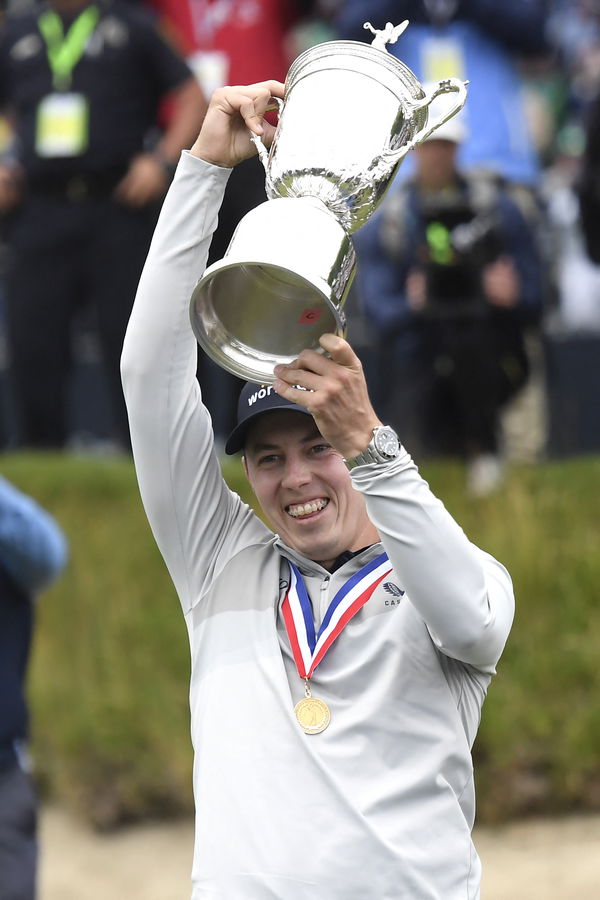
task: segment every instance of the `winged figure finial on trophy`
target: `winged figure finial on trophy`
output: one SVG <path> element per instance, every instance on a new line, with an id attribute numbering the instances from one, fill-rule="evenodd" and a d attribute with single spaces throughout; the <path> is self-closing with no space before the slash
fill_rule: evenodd
<path id="1" fill-rule="evenodd" d="M 395 27 L 392 22 L 387 22 L 385 28 L 381 30 L 375 29 L 370 22 L 365 22 L 363 28 L 371 31 L 375 36 L 370 45 L 384 51 L 388 43 L 395 43 L 408 26 L 410 20 L 405 20 Z"/>

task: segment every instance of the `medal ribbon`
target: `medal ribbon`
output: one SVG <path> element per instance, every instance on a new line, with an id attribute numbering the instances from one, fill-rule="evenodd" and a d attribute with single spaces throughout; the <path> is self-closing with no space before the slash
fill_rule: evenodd
<path id="1" fill-rule="evenodd" d="M 55 90 L 65 90 L 70 83 L 72 70 L 83 55 L 87 41 L 94 30 L 100 16 L 98 8 L 94 6 L 89 6 L 77 17 L 65 36 L 61 17 L 53 10 L 45 10 L 38 19 L 38 27 L 46 43 L 48 60 L 53 76 Z"/>
<path id="2" fill-rule="evenodd" d="M 392 571 L 387 554 L 382 553 L 355 573 L 337 592 L 333 598 L 317 633 L 315 631 L 311 605 L 301 573 L 295 564 L 289 562 L 291 576 L 290 585 L 282 603 L 282 613 L 293 655 L 300 677 L 308 681 L 327 652 L 349 621 L 368 600 L 377 586 Z"/>

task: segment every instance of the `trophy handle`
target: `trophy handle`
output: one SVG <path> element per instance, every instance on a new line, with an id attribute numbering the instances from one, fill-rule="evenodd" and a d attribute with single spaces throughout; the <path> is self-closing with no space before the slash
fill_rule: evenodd
<path id="1" fill-rule="evenodd" d="M 466 88 L 468 81 L 464 82 L 457 78 L 449 78 L 440 81 L 436 87 L 421 99 L 411 103 L 410 110 L 415 111 L 428 107 L 433 100 L 441 94 L 454 93 L 458 95 L 452 108 L 443 115 L 437 117 L 434 121 L 429 123 L 423 128 L 408 142 L 396 150 L 383 152 L 378 165 L 388 166 L 397 164 L 411 150 L 428 138 L 438 128 L 461 110 L 466 102 L 467 94 Z"/>
<path id="2" fill-rule="evenodd" d="M 270 182 L 268 166 L 268 152 L 260 136 L 249 131 L 251 141 L 255 144 L 259 158 L 262 163 L 267 175 L 267 180 Z M 277 109 L 279 117 L 283 110 L 284 102 L 280 97 L 273 97 L 271 102 L 267 108 L 267 111 Z"/>

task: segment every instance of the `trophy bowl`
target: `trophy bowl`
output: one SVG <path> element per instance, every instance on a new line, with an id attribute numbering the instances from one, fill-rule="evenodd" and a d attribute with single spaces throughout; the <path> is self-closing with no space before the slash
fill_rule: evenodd
<path id="1" fill-rule="evenodd" d="M 193 330 L 201 347 L 222 367 L 241 378 L 262 383 L 273 383 L 273 367 L 280 362 L 290 362 L 306 347 L 317 346 L 320 335 L 326 332 L 344 335 L 345 317 L 342 309 L 356 268 L 354 247 L 347 232 L 319 199 L 308 196 L 299 199 L 283 198 L 265 201 L 242 218 L 236 229 L 225 257 L 208 268 L 193 292 L 190 313 Z"/>

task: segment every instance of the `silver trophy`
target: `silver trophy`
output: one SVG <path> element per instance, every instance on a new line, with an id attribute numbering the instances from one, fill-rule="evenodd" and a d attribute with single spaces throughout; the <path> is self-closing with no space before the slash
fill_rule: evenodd
<path id="1" fill-rule="evenodd" d="M 283 101 L 277 100 L 279 119 L 273 143 L 268 153 L 259 137 L 252 136 L 265 169 L 267 199 L 244 216 L 236 228 L 224 257 L 207 268 L 193 291 L 190 307 L 191 324 L 198 343 L 219 366 L 246 380 L 272 384 L 275 364 L 290 362 L 305 348 L 319 349 L 318 338 L 325 332 L 345 335 L 346 320 L 343 307 L 356 270 L 356 258 L 351 233 L 364 225 L 376 210 L 405 155 L 463 107 L 466 99 L 466 83 L 454 78 L 443 80 L 427 93 L 411 70 L 387 51 L 386 44 L 396 41 L 409 22 L 377 32 L 369 23 L 364 24 L 375 36 L 371 44 L 352 41 L 326 42 L 309 48 L 294 61 L 287 74 Z M 438 95 L 456 93 L 454 105 L 434 121 L 428 123 L 428 107 Z"/>

